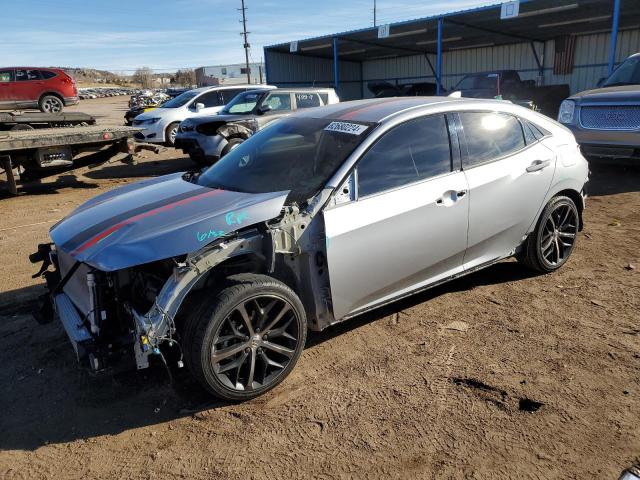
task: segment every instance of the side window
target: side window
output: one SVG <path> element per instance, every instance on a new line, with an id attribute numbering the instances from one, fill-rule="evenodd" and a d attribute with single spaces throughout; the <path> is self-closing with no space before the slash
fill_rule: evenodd
<path id="1" fill-rule="evenodd" d="M 314 93 L 295 93 L 296 104 L 298 109 L 316 107 L 321 105 L 320 98 L 318 94 Z"/>
<path id="2" fill-rule="evenodd" d="M 493 112 L 459 112 L 467 147 L 467 158 L 463 160 L 463 167 L 467 168 L 512 154 L 525 147 L 525 141 L 522 128 L 517 118 L 511 115 Z"/>
<path id="3" fill-rule="evenodd" d="M 444 115 L 435 115 L 410 121 L 396 127 L 384 134 L 362 158 L 357 166 L 358 190 L 359 196 L 365 196 L 391 189 L 446 173 L 451 172 L 451 152 L 448 132 Z"/>
<path id="4" fill-rule="evenodd" d="M 219 92 L 221 96 L 222 100 L 222 104 L 225 105 L 231 101 L 236 95 L 245 91 L 244 89 L 229 89 L 227 90 L 222 90 Z"/>
<path id="5" fill-rule="evenodd" d="M 329 94 L 327 93 L 320 93 L 320 98 L 321 98 L 324 105 L 327 105 L 329 102 Z"/>
<path id="6" fill-rule="evenodd" d="M 41 76 L 41 78 L 45 80 L 48 79 L 55 77 L 56 75 L 54 72 L 45 70 L 40 70 L 39 72 Z"/>
<path id="7" fill-rule="evenodd" d="M 9 82 L 13 81 L 13 71 L 11 70 L 0 70 L 0 82 Z"/>
<path id="8" fill-rule="evenodd" d="M 289 93 L 270 93 L 264 101 L 262 105 L 268 105 L 272 111 L 282 111 L 291 110 L 291 99 Z"/>
<path id="9" fill-rule="evenodd" d="M 16 81 L 20 81 L 39 80 L 41 79 L 41 77 L 38 70 L 16 69 Z"/>
<path id="10" fill-rule="evenodd" d="M 202 95 L 196 99 L 194 103 L 203 103 L 205 108 L 220 106 L 220 102 L 217 90 L 212 92 L 208 92 Z"/>

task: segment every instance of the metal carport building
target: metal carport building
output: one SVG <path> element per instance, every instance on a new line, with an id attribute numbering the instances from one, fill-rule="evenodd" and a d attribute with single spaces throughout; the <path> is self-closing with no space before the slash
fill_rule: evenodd
<path id="1" fill-rule="evenodd" d="M 334 86 L 343 100 L 372 97 L 367 87 L 368 82 L 386 81 L 396 84 L 432 82 L 451 89 L 465 74 L 500 69 L 516 69 L 523 79 L 536 80 L 538 85 L 569 84 L 572 93 L 593 87 L 627 56 L 640 50 L 640 0 L 520 0 L 504 7 L 519 9 L 517 16 L 501 19 L 503 4 L 499 4 L 323 36 L 264 47 L 265 69 L 268 83 L 280 86 Z"/>

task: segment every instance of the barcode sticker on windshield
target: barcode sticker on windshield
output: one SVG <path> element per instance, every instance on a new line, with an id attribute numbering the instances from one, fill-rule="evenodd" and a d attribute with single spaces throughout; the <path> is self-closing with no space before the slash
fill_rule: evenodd
<path id="1" fill-rule="evenodd" d="M 329 124 L 325 129 L 327 131 L 332 131 L 351 134 L 354 135 L 359 135 L 367 130 L 368 126 L 353 123 L 343 122 L 338 122 L 334 121 Z"/>

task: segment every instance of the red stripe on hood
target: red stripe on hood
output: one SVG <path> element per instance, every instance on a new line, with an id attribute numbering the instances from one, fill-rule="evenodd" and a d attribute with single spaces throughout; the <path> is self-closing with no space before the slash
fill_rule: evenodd
<path id="1" fill-rule="evenodd" d="M 184 199 L 170 203 L 146 212 L 131 217 L 116 224 L 82 244 L 72 252 L 72 255 L 80 253 L 86 250 L 126 225 L 133 223 L 137 221 L 180 206 L 190 203 L 199 199 L 216 195 L 223 191 L 216 189 Z"/>

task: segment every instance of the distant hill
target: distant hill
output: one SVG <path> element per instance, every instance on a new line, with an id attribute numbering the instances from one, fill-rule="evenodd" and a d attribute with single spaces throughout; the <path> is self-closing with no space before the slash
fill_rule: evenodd
<path id="1" fill-rule="evenodd" d="M 124 77 L 105 70 L 100 70 L 88 68 L 58 67 L 62 69 L 74 78 L 75 78 L 78 83 L 106 83 L 111 84 L 126 83 L 130 82 L 130 78 Z"/>

